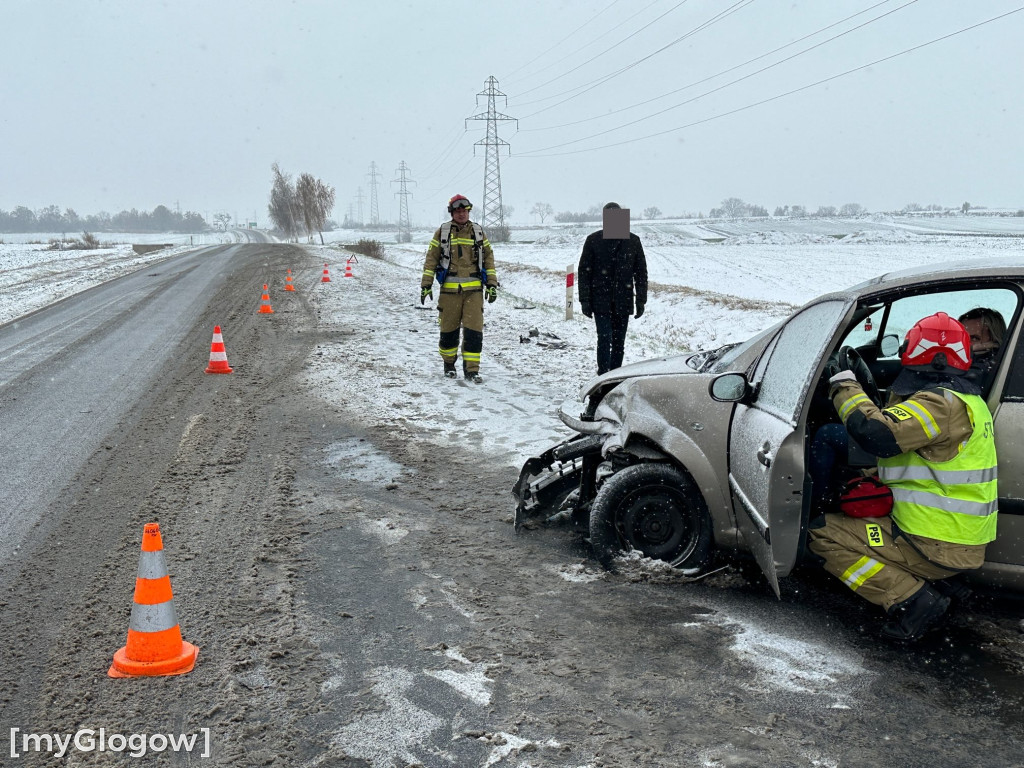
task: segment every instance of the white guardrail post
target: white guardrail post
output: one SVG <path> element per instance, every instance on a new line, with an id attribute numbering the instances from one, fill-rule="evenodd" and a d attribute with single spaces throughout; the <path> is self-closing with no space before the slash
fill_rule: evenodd
<path id="1" fill-rule="evenodd" d="M 573 319 L 573 315 L 574 303 L 573 299 L 574 283 L 574 264 L 569 264 L 566 269 L 566 300 L 565 319 L 569 320 Z"/>

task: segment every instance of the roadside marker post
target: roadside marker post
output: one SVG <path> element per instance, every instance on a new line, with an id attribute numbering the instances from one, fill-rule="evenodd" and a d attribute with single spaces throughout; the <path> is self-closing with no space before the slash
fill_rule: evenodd
<path id="1" fill-rule="evenodd" d="M 566 299 L 565 320 L 571 320 L 574 316 L 573 296 L 574 286 L 574 264 L 569 264 L 566 269 Z"/>

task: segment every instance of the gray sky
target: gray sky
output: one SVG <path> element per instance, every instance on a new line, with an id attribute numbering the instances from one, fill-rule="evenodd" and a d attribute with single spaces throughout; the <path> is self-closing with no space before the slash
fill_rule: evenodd
<path id="1" fill-rule="evenodd" d="M 862 204 L 872 211 L 896 209 L 910 203 L 1024 208 L 1024 11 L 757 107 L 760 102 L 877 61 L 1022 7 L 1024 0 L 828 0 L 683 0 L 476 0 L 470 3 L 198 0 L 3 0 L 0 60 L 0 208 L 58 206 L 83 214 L 167 205 L 208 215 L 220 211 L 265 222 L 273 161 L 290 173 L 311 172 L 338 190 L 334 218 L 340 221 L 362 187 L 365 219 L 369 220 L 370 161 L 377 163 L 380 217 L 397 217 L 397 168 L 403 160 L 410 169 L 413 223 L 432 224 L 446 218 L 445 203 L 457 191 L 481 203 L 484 171 L 483 122 L 464 120 L 487 109 L 479 94 L 492 74 L 507 97 L 497 108 L 519 122 L 499 124 L 499 136 L 512 146 L 500 159 L 505 204 L 515 207 L 513 222 L 535 221 L 528 211 L 539 200 L 559 210 L 580 210 L 613 199 L 637 213 L 653 205 L 666 214 L 706 212 L 728 196 L 765 206 Z M 838 39 L 776 64 L 838 34 Z"/>

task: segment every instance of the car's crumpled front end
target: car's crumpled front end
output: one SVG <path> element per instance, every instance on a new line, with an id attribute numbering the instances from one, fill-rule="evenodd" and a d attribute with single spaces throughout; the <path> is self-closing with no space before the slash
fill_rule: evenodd
<path id="1" fill-rule="evenodd" d="M 621 448 L 625 435 L 623 423 L 627 409 L 637 409 L 638 403 L 632 384 L 640 379 L 697 374 L 707 361 L 704 352 L 641 362 L 615 370 L 591 380 L 583 389 L 585 402 L 567 400 L 558 409 L 558 418 L 578 434 L 527 460 L 512 491 L 517 498 L 516 523 L 517 530 L 527 520 L 585 507 L 593 491 L 593 473 L 596 465 Z"/>

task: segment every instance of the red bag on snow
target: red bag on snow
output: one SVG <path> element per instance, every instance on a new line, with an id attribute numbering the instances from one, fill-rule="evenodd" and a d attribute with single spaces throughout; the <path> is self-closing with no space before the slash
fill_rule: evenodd
<path id="1" fill-rule="evenodd" d="M 857 518 L 876 517 L 882 517 L 890 514 L 893 504 L 893 498 L 891 489 L 874 476 L 855 478 L 847 482 L 840 495 L 839 504 L 840 511 L 849 516 Z"/>

